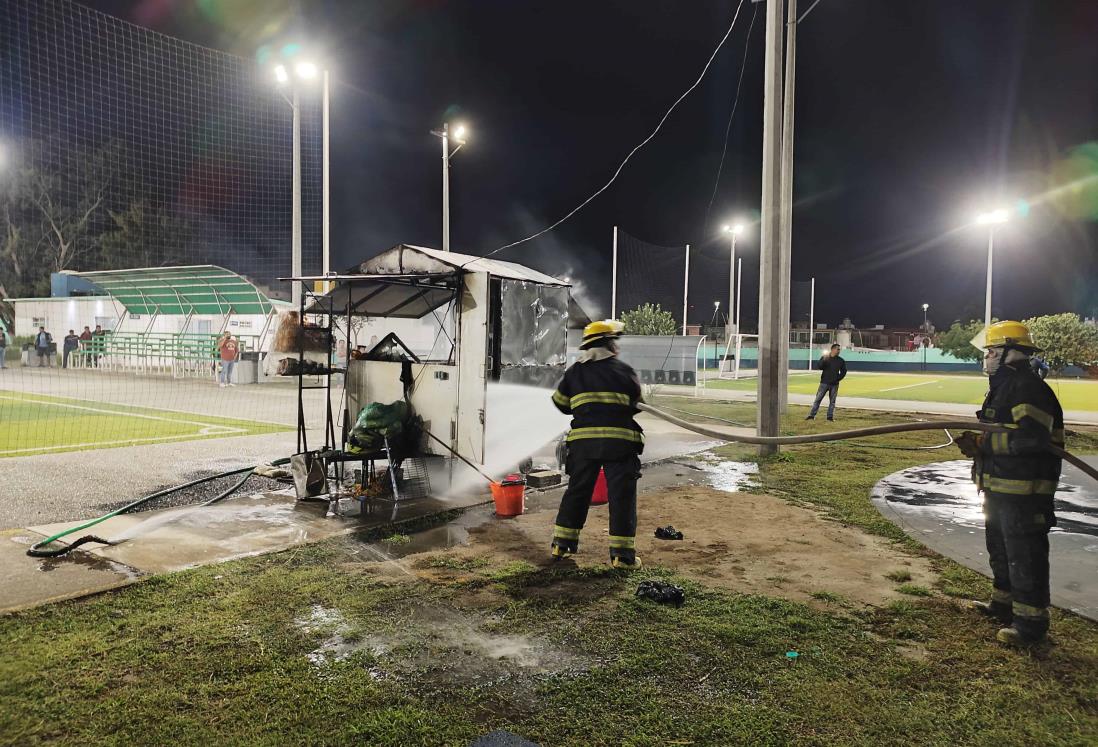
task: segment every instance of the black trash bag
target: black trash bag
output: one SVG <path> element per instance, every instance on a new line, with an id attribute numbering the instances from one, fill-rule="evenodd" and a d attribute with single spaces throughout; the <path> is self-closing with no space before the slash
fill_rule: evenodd
<path id="1" fill-rule="evenodd" d="M 674 529 L 673 525 L 669 525 L 666 527 L 658 527 L 654 533 L 655 537 L 659 539 L 670 540 L 683 540 L 684 537 L 682 532 Z"/>
<path id="2" fill-rule="evenodd" d="M 661 604 L 672 604 L 677 607 L 681 607 L 685 600 L 685 591 L 680 587 L 663 581 L 651 580 L 641 581 L 634 595 L 644 597 Z"/>

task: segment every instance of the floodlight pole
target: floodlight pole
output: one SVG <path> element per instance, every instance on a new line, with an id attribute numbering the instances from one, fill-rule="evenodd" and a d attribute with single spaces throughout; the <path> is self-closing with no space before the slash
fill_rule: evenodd
<path id="1" fill-rule="evenodd" d="M 760 257 L 759 360 L 757 391 L 758 412 L 757 431 L 760 436 L 779 436 L 781 414 L 781 347 L 788 345 L 788 337 L 781 325 L 782 250 L 781 243 L 781 144 L 782 76 L 781 50 L 782 46 L 782 3 L 774 0 L 766 5 L 766 40 L 764 60 L 764 89 Z M 759 447 L 761 456 L 776 453 L 776 445 L 766 444 Z"/>
<path id="2" fill-rule="evenodd" d="M 736 296 L 735 288 L 736 274 L 736 246 L 737 230 L 731 230 L 730 255 L 730 268 L 729 299 L 727 316 L 728 320 L 726 339 L 730 340 L 737 331 L 736 326 L 736 320 L 733 315 L 733 310 L 737 307 L 735 306 Z"/>
<path id="3" fill-rule="evenodd" d="M 325 276 L 331 271 L 330 264 L 330 198 L 329 191 L 330 169 L 329 138 L 330 127 L 329 104 L 329 72 L 326 68 L 323 72 L 322 107 L 322 207 L 322 272 Z M 326 281 L 324 291 L 328 290 Z"/>
<path id="4" fill-rule="evenodd" d="M 990 326 L 992 322 L 992 289 L 993 267 L 994 226 L 995 225 L 989 225 L 988 230 L 988 245 L 986 282 L 985 305 L 985 328 Z"/>
<path id="5" fill-rule="evenodd" d="M 813 361 L 813 355 L 814 325 L 815 327 L 814 316 L 815 284 L 815 278 L 812 277 L 810 287 L 810 307 L 809 328 L 807 358 L 807 369 L 811 372 Z"/>
<path id="6" fill-rule="evenodd" d="M 685 248 L 685 262 L 684 285 L 683 317 L 682 326 L 682 336 L 686 335 L 688 304 L 689 267 L 690 251 L 690 246 L 688 243 Z"/>
<path id="7" fill-rule="evenodd" d="M 442 209 L 442 251 L 449 252 L 450 236 L 449 193 L 449 173 L 450 163 L 449 140 L 449 123 L 444 123 L 441 133 L 442 151 L 442 198 L 443 202 Z"/>
<path id="8" fill-rule="evenodd" d="M 292 113 L 292 265 L 291 272 L 293 278 L 302 277 L 301 195 L 301 160 L 300 113 L 298 87 L 294 86 L 291 103 Z M 295 308 L 300 305 L 301 291 L 301 284 L 296 280 L 291 283 L 292 304 Z"/>
<path id="9" fill-rule="evenodd" d="M 737 277 L 735 317 L 735 326 L 737 335 L 739 335 L 738 329 L 741 324 L 742 276 L 742 257 L 737 261 Z"/>
<path id="10" fill-rule="evenodd" d="M 611 312 L 610 319 L 617 319 L 616 310 L 617 280 L 618 266 L 618 226 L 613 226 L 613 245 L 612 268 L 612 277 Z"/>

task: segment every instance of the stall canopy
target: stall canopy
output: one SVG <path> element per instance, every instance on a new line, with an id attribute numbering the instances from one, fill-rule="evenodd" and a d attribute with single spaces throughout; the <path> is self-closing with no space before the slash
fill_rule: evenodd
<path id="1" fill-rule="evenodd" d="M 493 259 L 402 244 L 392 248 L 337 275 L 299 278 L 308 281 L 334 281 L 338 286 L 307 309 L 307 313 L 322 312 L 347 313 L 375 317 L 420 318 L 448 303 L 454 296 L 458 276 L 464 273 L 485 273 L 499 278 L 559 287 L 568 287 L 569 283 L 518 264 Z"/>
<path id="2" fill-rule="evenodd" d="M 129 314 L 219 315 L 268 314 L 272 307 L 271 300 L 258 288 L 245 278 L 227 269 L 213 265 L 197 265 L 67 273 L 83 278 L 92 283 L 123 306 Z"/>

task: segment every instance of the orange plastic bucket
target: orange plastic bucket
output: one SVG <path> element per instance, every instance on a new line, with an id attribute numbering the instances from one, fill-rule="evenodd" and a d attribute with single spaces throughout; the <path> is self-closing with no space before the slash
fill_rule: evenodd
<path id="1" fill-rule="evenodd" d="M 510 517 L 524 514 L 524 493 L 525 487 L 524 483 L 512 484 L 504 484 L 497 482 L 491 482 L 491 489 L 492 495 L 495 505 L 495 513 L 502 517 Z"/>
<path id="2" fill-rule="evenodd" d="M 604 469 L 600 468 L 600 470 L 593 492 L 591 499 L 591 505 L 602 505 L 608 503 L 608 487 Z"/>

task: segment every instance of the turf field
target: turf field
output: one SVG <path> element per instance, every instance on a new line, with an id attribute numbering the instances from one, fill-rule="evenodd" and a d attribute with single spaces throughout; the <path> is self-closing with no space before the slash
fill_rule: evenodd
<path id="1" fill-rule="evenodd" d="M 271 433 L 292 429 L 274 424 L 75 399 L 12 391 L 0 390 L 0 458 L 92 449 L 120 447 L 167 442 Z"/>
<path id="2" fill-rule="evenodd" d="M 980 405 L 987 389 L 986 377 L 973 375 L 923 374 L 886 374 L 851 372 L 841 384 L 840 394 L 844 396 L 913 401 L 953 403 Z M 1057 394 L 1064 410 L 1098 411 L 1098 381 L 1069 379 L 1063 380 L 1048 379 L 1048 383 Z M 790 376 L 789 392 L 814 395 L 818 386 L 818 373 Z M 756 379 L 710 380 L 707 387 L 754 391 L 757 385 Z"/>

